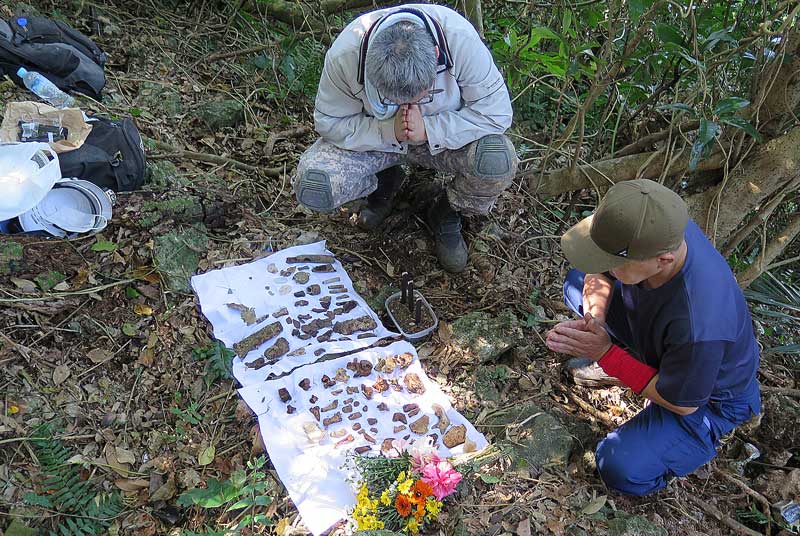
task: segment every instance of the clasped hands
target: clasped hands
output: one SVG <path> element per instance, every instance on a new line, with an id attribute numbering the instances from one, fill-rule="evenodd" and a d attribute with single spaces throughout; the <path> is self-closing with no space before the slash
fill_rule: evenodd
<path id="1" fill-rule="evenodd" d="M 612 344 L 610 337 L 606 331 L 604 324 L 599 321 L 588 312 L 583 319 L 561 322 L 548 332 L 546 338 L 546 345 L 551 351 L 568 354 L 577 357 L 585 357 L 597 361 L 611 348 Z"/>
<path id="2" fill-rule="evenodd" d="M 395 115 L 394 129 L 396 138 L 400 142 L 408 141 L 413 142 L 423 142 L 427 141 L 427 136 L 423 119 L 419 105 L 415 104 L 404 104 L 400 105 Z"/>

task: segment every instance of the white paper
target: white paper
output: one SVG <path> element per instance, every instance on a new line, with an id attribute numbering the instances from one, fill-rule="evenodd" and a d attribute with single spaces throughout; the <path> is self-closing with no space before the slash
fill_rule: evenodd
<path id="1" fill-rule="evenodd" d="M 425 375 L 413 346 L 403 340 L 381 348 L 367 348 L 381 339 L 395 334 L 384 328 L 379 318 L 354 290 L 352 282 L 338 261 L 333 263 L 336 272 L 315 273 L 308 269 L 310 280 L 302 285 L 267 269 L 270 264 L 275 264 L 279 271 L 287 269 L 286 258 L 292 256 L 329 253 L 323 242 L 293 247 L 244 265 L 216 270 L 191 278 L 203 312 L 213 326 L 215 337 L 230 347 L 267 324 L 280 319 L 284 327 L 281 334 L 289 343 L 290 352 L 305 348 L 303 355 L 284 356 L 277 363 L 256 369 L 245 366 L 259 358 L 278 337 L 271 339 L 241 358 L 234 358 L 233 374 L 243 387 L 238 392 L 258 417 L 260 430 L 271 460 L 310 532 L 318 536 L 345 517 L 355 502 L 355 494 L 342 467 L 348 454 L 359 446 L 371 446 L 377 456 L 384 438 L 422 438 L 407 428 L 395 434 L 394 427 L 402 424 L 391 419 L 405 404 L 414 403 L 420 407 L 420 413 L 407 419 L 409 424 L 426 414 L 429 418 L 429 434 L 436 434 L 440 455 L 447 457 L 463 453 L 463 444 L 448 450 L 443 444 L 439 430 L 433 428 L 438 420 L 433 411 L 433 404 L 438 404 L 445 410 L 451 426 L 465 424 L 468 439 L 480 450 L 487 445 L 486 439 L 462 416 L 452 409 L 447 396 Z M 372 337 L 361 340 L 351 335 L 350 340 L 319 342 L 314 338 L 303 340 L 291 335 L 293 327 L 286 324 L 285 317 L 274 319 L 271 314 L 286 306 L 290 318 L 297 319 L 299 314 L 312 314 L 314 319 L 323 314 L 310 312 L 326 294 L 322 281 L 338 276 L 349 299 L 358 305 L 349 313 L 336 316 L 334 322 L 369 315 L 378 323 Z M 354 360 L 368 360 L 374 365 L 383 357 L 407 353 L 413 354 L 413 361 L 406 370 L 396 369 L 391 375 L 373 371 L 368 377 L 358 378 L 345 365 Z M 314 405 L 322 409 L 334 399 L 338 399 L 338 408 L 322 413 L 318 426 L 327 433 L 320 443 L 310 442 L 302 424 L 318 422 L 309 410 Z M 374 392 L 370 401 L 361 390 L 361 384 L 372 386 L 380 375 L 387 379 L 396 379 L 403 390 L 390 389 L 384 393 Z M 262 322 L 249 326 L 242 320 L 241 312 L 228 306 L 229 302 L 255 308 L 256 316 L 271 315 Z M 421 395 L 408 392 L 403 383 L 404 375 L 417 373 L 426 390 Z M 349 377 L 348 383 L 324 389 L 321 379 L 324 374 L 334 379 L 338 369 L 345 369 Z M 294 292 L 319 283 L 324 291 L 317 296 L 294 297 Z M 354 441 L 338 447 L 334 444 L 341 439 L 326 435 L 341 429 L 354 436 Z M 324 427 L 322 421 L 339 411 L 343 422 Z M 319 362 L 323 355 L 354 350 L 350 355 Z M 356 422 L 375 440 L 374 445 L 352 427 Z M 285 387 L 292 398 L 287 403 L 281 402 L 278 391 Z M 306 377 L 312 384 L 307 392 L 298 384 Z M 351 397 L 352 412 L 346 413 L 341 410 Z M 309 300 L 309 306 L 294 306 L 298 299 Z M 346 386 L 358 387 L 359 391 L 348 395 Z M 382 401 L 389 407 L 385 413 L 377 409 Z M 360 411 L 361 417 L 353 421 L 347 417 Z M 333 295 L 330 309 L 334 309 L 337 295 Z M 294 414 L 287 413 L 288 404 L 295 408 Z M 310 262 L 290 266 L 315 266 Z M 319 397 L 315 403 L 309 402 L 312 396 Z M 290 285 L 282 295 L 280 287 Z M 368 418 L 378 419 L 370 426 Z M 344 392 L 333 395 L 340 388 Z"/>

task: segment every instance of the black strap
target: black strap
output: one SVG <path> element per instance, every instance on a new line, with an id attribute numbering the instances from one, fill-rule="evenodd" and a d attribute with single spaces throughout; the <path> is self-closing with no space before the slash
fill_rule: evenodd
<path id="1" fill-rule="evenodd" d="M 388 16 L 400 13 L 409 13 L 414 15 L 421 19 L 426 29 L 439 47 L 439 55 L 438 64 L 444 66 L 447 70 L 453 67 L 452 59 L 447 41 L 441 25 L 436 20 L 431 17 L 427 17 L 424 13 L 414 8 L 403 8 L 387 14 L 375 21 L 365 33 L 362 39 L 359 55 L 359 65 L 357 79 L 358 84 L 363 85 L 365 80 L 365 71 L 366 55 L 370 38 L 373 32 Z"/>

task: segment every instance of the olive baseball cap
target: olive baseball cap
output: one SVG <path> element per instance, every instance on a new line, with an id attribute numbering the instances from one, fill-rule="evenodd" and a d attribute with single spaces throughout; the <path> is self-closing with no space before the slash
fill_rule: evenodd
<path id="1" fill-rule="evenodd" d="M 566 232 L 561 238 L 562 250 L 572 265 L 585 273 L 602 273 L 633 260 L 648 259 L 678 248 L 683 240 L 688 218 L 687 205 L 678 194 L 658 183 L 645 179 L 619 182 L 610 188 L 593 215 L 584 219 Z"/>

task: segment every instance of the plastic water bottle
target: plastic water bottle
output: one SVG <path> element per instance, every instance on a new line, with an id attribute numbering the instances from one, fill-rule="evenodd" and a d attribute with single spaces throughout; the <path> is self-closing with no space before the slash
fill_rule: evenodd
<path id="1" fill-rule="evenodd" d="M 28 89 L 42 99 L 57 108 L 67 108 L 75 106 L 75 99 L 62 91 L 54 84 L 40 73 L 36 72 L 31 72 L 21 66 L 16 73 L 21 78 Z"/>

